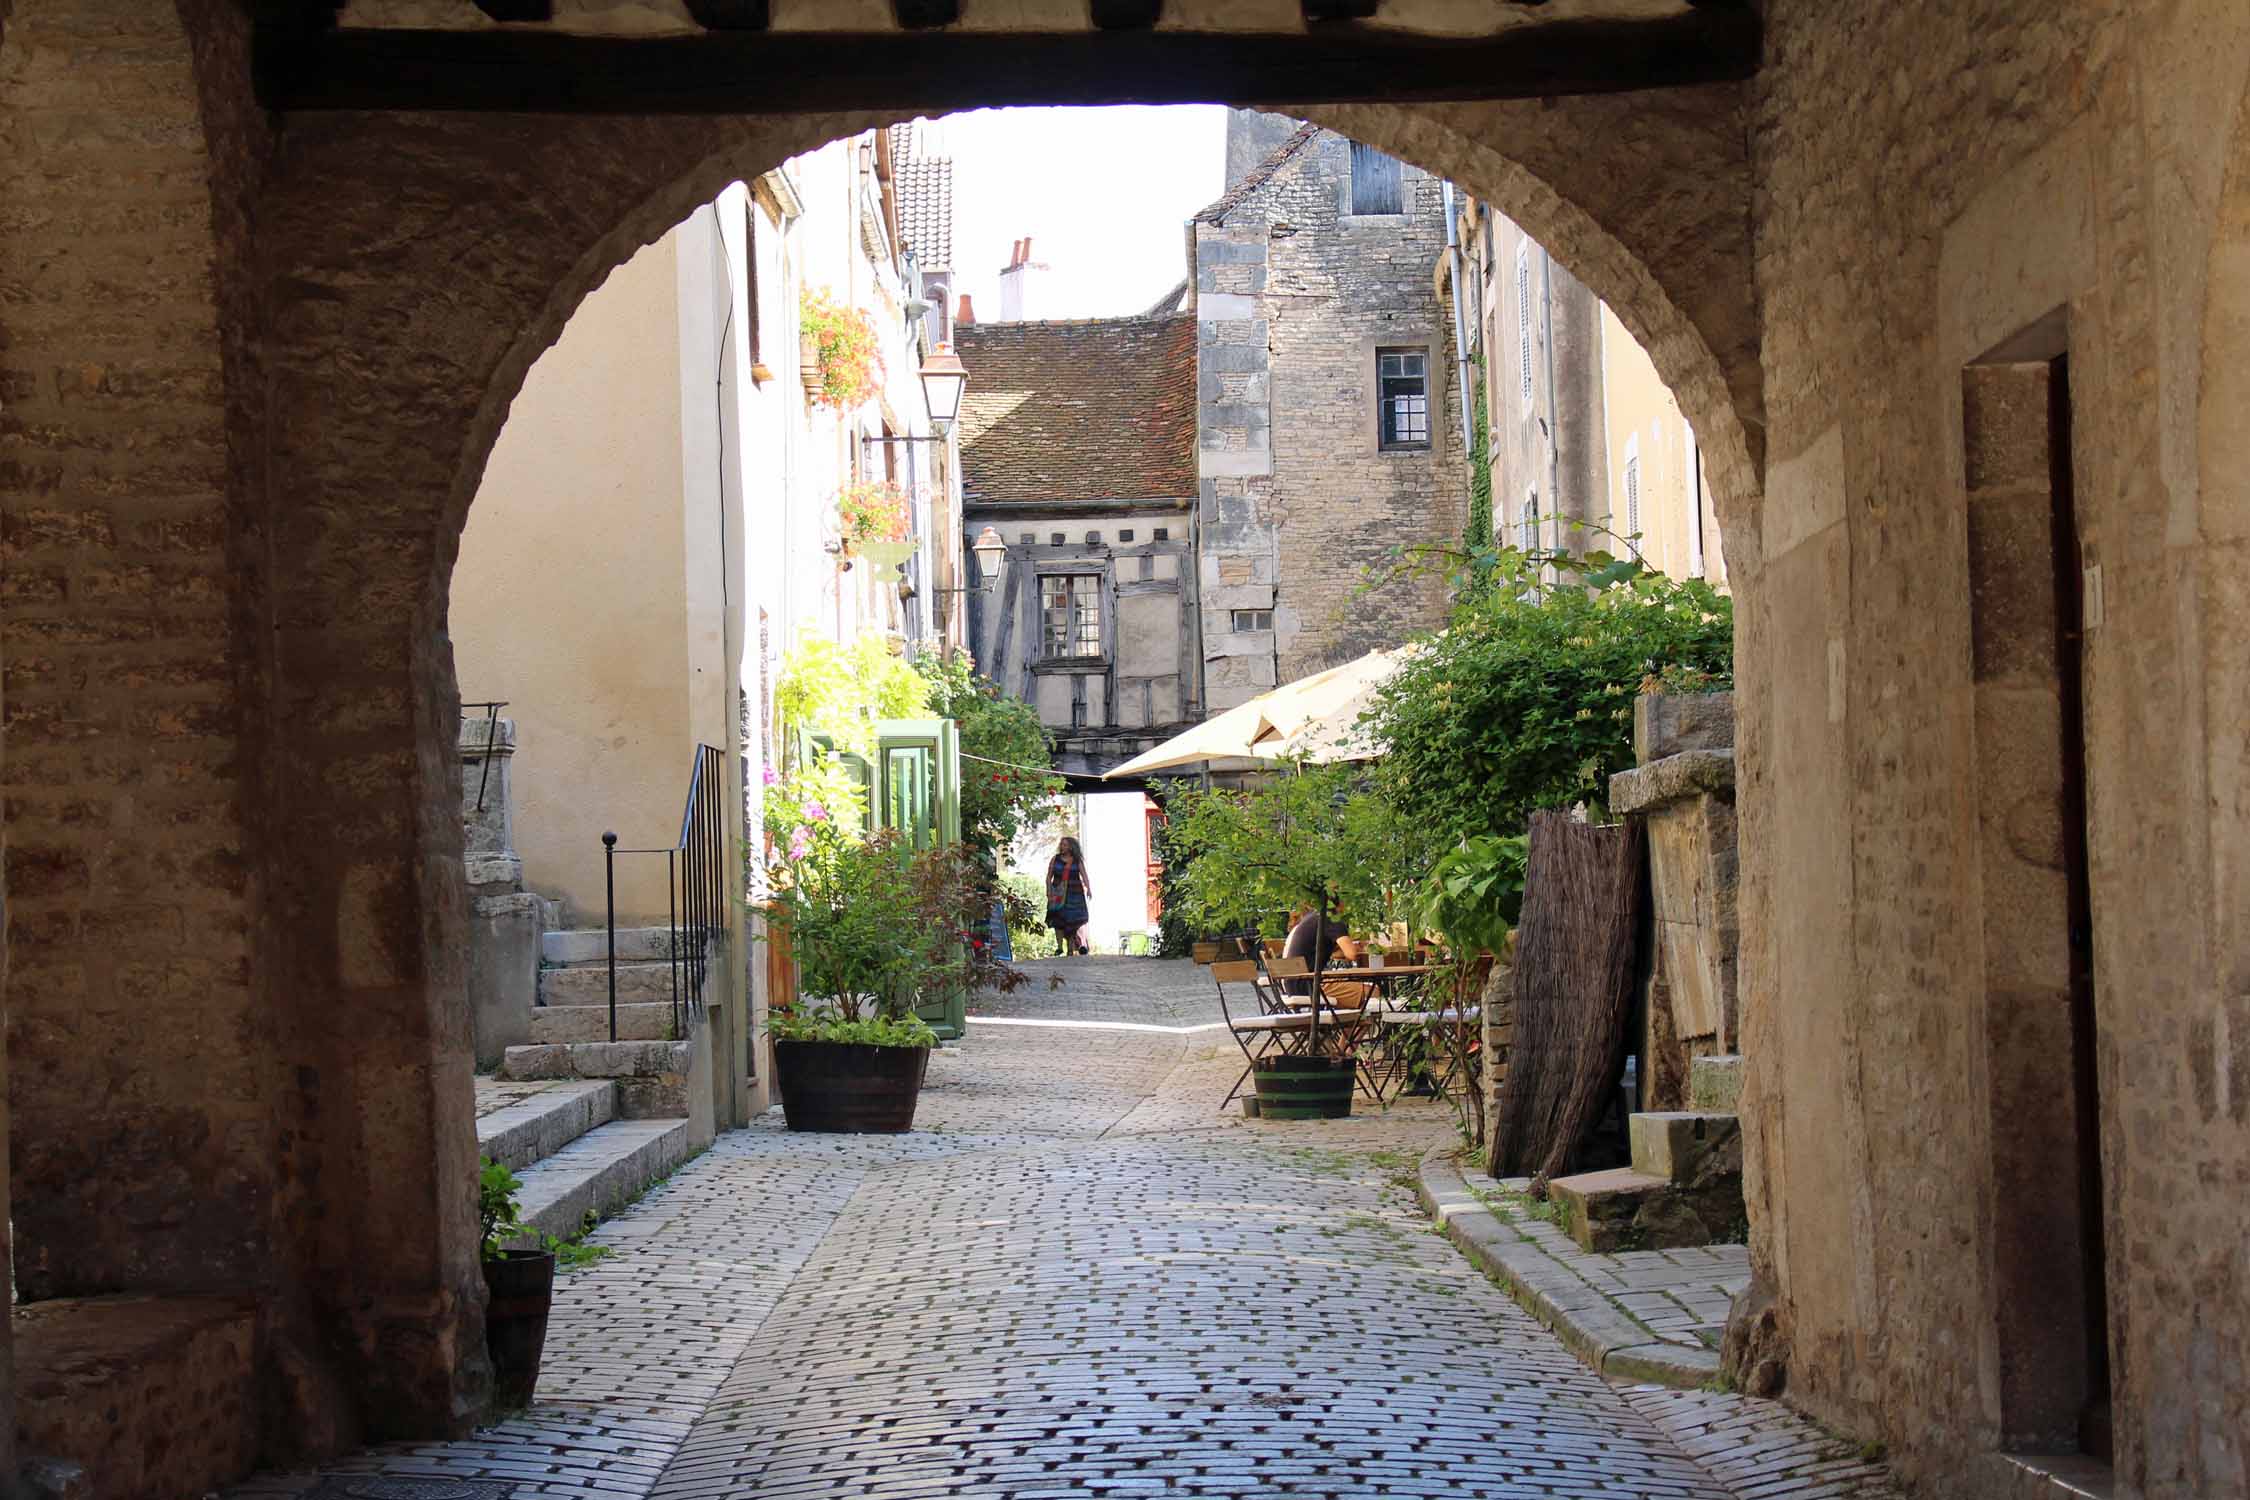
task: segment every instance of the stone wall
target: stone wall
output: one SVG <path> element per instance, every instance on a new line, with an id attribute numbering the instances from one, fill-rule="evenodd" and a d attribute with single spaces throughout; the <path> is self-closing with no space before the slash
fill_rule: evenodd
<path id="1" fill-rule="evenodd" d="M 1203 512 L 1201 519 L 1203 634 L 1212 708 L 1228 707 L 1261 690 L 1399 641 L 1443 620 L 1443 591 L 1434 577 L 1406 579 L 1359 593 L 1393 548 L 1457 539 L 1467 505 L 1449 307 L 1433 289 L 1445 242 L 1439 178 L 1403 166 L 1405 213 L 1350 213 L 1350 141 L 1321 131 L 1224 212 L 1194 226 Z M 1425 356 L 1430 441 L 1421 448 L 1382 450 L 1377 440 L 1377 349 L 1412 349 Z M 1273 630 L 1235 632 L 1233 611 L 1272 610 Z"/>
<path id="2" fill-rule="evenodd" d="M 1608 798 L 1612 814 L 1639 816 L 1646 823 L 1649 870 L 1649 960 L 1641 1039 L 1640 1109 L 1654 1112 L 1694 1108 L 1690 1084 L 1695 1059 L 1730 1055 L 1739 1035 L 1739 864 L 1734 789 L 1732 694 L 1675 695 L 1644 693 L 1635 701 L 1636 768 L 1612 776 Z"/>
<path id="3" fill-rule="evenodd" d="M 1995 1079 L 1962 396 L 1965 366 L 2068 348 L 2084 565 L 2097 569 L 2087 640 L 2089 838 L 2120 1492 L 2161 1497 L 2239 1494 L 2250 1418 L 2242 1201 L 2250 1189 L 2246 715 L 2245 276 L 2250 254 L 2250 17 L 2212 0 L 1911 7 L 1777 0 L 1747 128 L 1736 88 L 1511 104 L 1305 107 L 1305 115 L 1454 178 L 1535 235 L 1644 342 L 1705 442 L 1739 599 L 1745 1026 L 1757 1257 L 1794 1343 L 1793 1398 L 1890 1448 L 1931 1489 L 1990 1494 L 1970 1462 L 2001 1444 L 2006 1364 L 1994 1223 L 2026 1203 L 1992 1138 Z M 333 1366 L 267 1334 L 268 1426 L 310 1447 L 344 1441 L 354 1411 L 378 1432 L 459 1427 L 478 1390 L 460 851 L 444 577 L 486 450 L 525 371 L 588 289 L 732 178 L 871 121 L 867 116 L 589 119 L 331 114 L 290 119 L 270 174 L 222 7 L 202 15 L 192 76 L 170 11 L 107 0 L 17 0 L 7 20 L 0 447 L 7 525 L 9 967 L 19 1273 L 46 1289 L 263 1277 L 271 1329 L 319 1329 L 342 1353 Z M 125 1140 L 107 1099 L 131 1098 L 137 1134 L 93 1173 L 64 1125 Z"/>
<path id="4" fill-rule="evenodd" d="M 1739 594 L 1745 1028 L 1755 1264 L 1779 1289 L 1795 1347 L 1790 1392 L 1825 1418 L 1888 1438 L 1912 1477 L 1960 1494 L 1995 1493 L 1967 1463 L 2003 1444 L 2005 1373 L 2024 1353 L 2003 1314 L 2000 1224 L 2039 1207 L 2074 1163 L 2010 1172 L 1991 1121 L 2010 1084 L 1993 1052 L 1987 929 L 2003 894 L 1984 879 L 1969 484 L 1964 448 L 1963 368 L 2068 352 L 2078 539 L 2087 592 L 2085 737 L 2101 1149 L 2119 1493 L 2162 1497 L 2240 1494 L 2250 1473 L 2250 1277 L 2240 1209 L 2250 1180 L 2241 1036 L 2250 1035 L 2239 877 L 2246 830 L 2242 782 L 2245 482 L 2197 444 L 2245 425 L 2242 407 L 2209 409 L 2210 371 L 2243 363 L 2243 98 L 2250 75 L 2250 12 L 2218 5 L 1978 4 L 1939 10 L 1788 2 L 1773 4 L 1755 136 L 1770 468 L 1761 547 Z M 2075 1321 L 2069 1286 L 2056 1285 L 2045 1316 Z M 2038 1071 L 2064 1088 L 2071 1059 L 2050 1050 Z"/>

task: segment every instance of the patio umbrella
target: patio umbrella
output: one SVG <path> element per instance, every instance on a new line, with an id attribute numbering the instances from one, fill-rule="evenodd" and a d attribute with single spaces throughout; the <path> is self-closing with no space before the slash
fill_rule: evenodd
<path id="1" fill-rule="evenodd" d="M 1298 753 L 1317 762 L 1373 758 L 1378 752 L 1364 746 L 1354 731 L 1357 718 L 1375 687 L 1388 677 L 1410 646 L 1379 653 L 1287 683 L 1225 711 L 1105 773 L 1105 780 L 1217 759 L 1277 760 Z"/>
<path id="2" fill-rule="evenodd" d="M 1276 758 L 1279 752 L 1252 750 L 1250 739 L 1260 726 L 1259 699 L 1251 699 L 1173 737 L 1104 774 L 1104 779 L 1143 774 L 1155 770 L 1188 765 L 1210 760 L 1235 758 L 1268 760 Z"/>
<path id="3" fill-rule="evenodd" d="M 1358 726 L 1375 693 L 1418 647 L 1409 645 L 1369 654 L 1341 666 L 1288 684 L 1259 699 L 1262 723 L 1250 738 L 1255 753 L 1294 756 L 1315 763 L 1378 758 L 1382 750 Z"/>

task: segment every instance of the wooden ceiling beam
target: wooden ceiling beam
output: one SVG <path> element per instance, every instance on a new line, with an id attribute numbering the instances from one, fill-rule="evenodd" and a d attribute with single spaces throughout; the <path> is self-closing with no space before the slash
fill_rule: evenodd
<path id="1" fill-rule="evenodd" d="M 936 110 L 1002 105 L 1224 102 L 1245 105 L 1507 99 L 1634 91 L 1740 81 L 1755 73 L 1763 44 L 1759 15 L 1747 7 L 1710 6 L 1667 17 L 1638 20 L 1561 19 L 1520 25 L 1483 39 L 1426 37 L 1334 22 L 1301 34 L 1253 35 L 1131 29 L 1036 34 L 945 31 L 848 34 L 735 30 L 688 38 L 624 39 L 534 31 L 311 30 L 277 25 L 259 29 L 256 70 L 259 99 L 269 108 L 614 114 L 724 114 L 867 109 Z"/>

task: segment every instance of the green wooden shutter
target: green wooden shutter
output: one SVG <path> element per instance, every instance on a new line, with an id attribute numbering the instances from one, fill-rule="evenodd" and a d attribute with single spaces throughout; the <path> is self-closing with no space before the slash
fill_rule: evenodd
<path id="1" fill-rule="evenodd" d="M 877 727 L 877 826 L 894 830 L 909 847 L 917 849 L 951 845 L 960 839 L 960 757 L 957 726 L 951 719 L 881 720 Z M 965 993 L 922 997 L 916 1011 L 942 1038 L 956 1039 L 965 1034 Z"/>

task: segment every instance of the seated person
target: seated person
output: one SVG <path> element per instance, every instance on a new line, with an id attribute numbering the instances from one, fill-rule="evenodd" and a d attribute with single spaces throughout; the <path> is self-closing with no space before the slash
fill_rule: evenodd
<path id="1" fill-rule="evenodd" d="M 1301 957 L 1315 973 L 1337 962 L 1340 956 L 1348 962 L 1358 961 L 1359 947 L 1346 933 L 1342 920 L 1334 915 L 1308 909 L 1296 916 L 1283 947 L 1283 957 Z M 1322 992 L 1333 1006 L 1346 1007 L 1357 1005 L 1371 987 L 1355 981 L 1323 981 Z M 1314 981 L 1308 976 L 1283 980 L 1284 993 L 1294 997 L 1310 998 Z"/>

